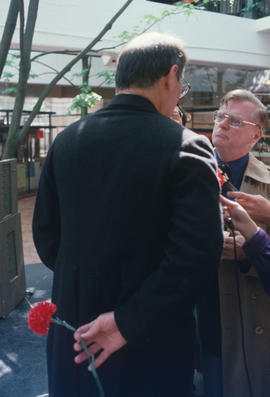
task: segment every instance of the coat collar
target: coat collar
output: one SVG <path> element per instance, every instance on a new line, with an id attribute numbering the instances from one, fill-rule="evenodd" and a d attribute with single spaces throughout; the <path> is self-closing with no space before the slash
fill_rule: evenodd
<path id="1" fill-rule="evenodd" d="M 268 167 L 261 161 L 260 161 L 253 156 L 252 153 L 249 153 L 249 159 L 247 167 L 245 173 L 245 177 L 247 176 L 255 180 L 266 184 L 270 184 L 270 171 Z"/>
<path id="2" fill-rule="evenodd" d="M 145 97 L 137 95 L 131 94 L 117 94 L 112 100 L 108 106 L 111 108 L 112 107 L 125 106 L 132 106 L 133 109 L 136 110 L 136 108 L 140 111 L 152 112 L 153 113 L 158 113 L 160 114 L 153 104 Z"/>

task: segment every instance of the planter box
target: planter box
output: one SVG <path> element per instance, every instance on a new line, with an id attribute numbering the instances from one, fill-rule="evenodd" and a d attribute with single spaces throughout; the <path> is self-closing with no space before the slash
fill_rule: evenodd
<path id="1" fill-rule="evenodd" d="M 17 183 L 16 159 L 0 161 L 0 317 L 6 317 L 11 310 L 25 297 L 25 273 L 23 256 L 22 239 L 20 214 L 18 212 Z"/>
<path id="2" fill-rule="evenodd" d="M 6 317 L 10 311 L 12 311 L 17 304 L 25 297 L 25 274 L 22 245 L 21 230 L 20 214 L 18 213 L 6 218 L 0 222 L 0 279 L 0 317 Z"/>
<path id="3" fill-rule="evenodd" d="M 9 160 L 4 160 L 0 161 L 0 222 L 6 217 L 13 214 L 17 213 L 18 209 L 17 188 L 17 168 L 16 163 L 17 165 L 16 159 Z"/>

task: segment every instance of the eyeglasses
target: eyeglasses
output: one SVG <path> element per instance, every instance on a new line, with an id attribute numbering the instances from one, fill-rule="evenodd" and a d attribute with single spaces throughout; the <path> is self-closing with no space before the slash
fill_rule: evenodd
<path id="1" fill-rule="evenodd" d="M 233 116 L 226 113 L 220 112 L 221 111 L 216 111 L 213 118 L 215 123 L 220 123 L 225 120 L 223 119 L 228 119 L 228 124 L 229 122 L 230 127 L 235 128 L 240 128 L 244 126 L 245 125 L 252 125 L 260 128 L 262 127 L 258 124 L 248 121 L 243 120 L 236 118 Z"/>
<path id="2" fill-rule="evenodd" d="M 182 89 L 181 93 L 179 97 L 179 99 L 181 99 L 185 96 L 186 96 L 189 91 L 191 88 L 190 82 L 189 84 L 184 78 L 181 79 L 182 85 Z"/>

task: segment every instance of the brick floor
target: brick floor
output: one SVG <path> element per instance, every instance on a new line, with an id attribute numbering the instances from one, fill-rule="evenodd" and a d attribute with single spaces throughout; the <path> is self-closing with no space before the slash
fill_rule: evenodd
<path id="1" fill-rule="evenodd" d="M 34 207 L 35 200 L 35 196 L 28 197 L 19 199 L 18 204 L 18 210 L 21 214 L 22 236 L 23 241 L 24 263 L 25 265 L 37 263 L 40 263 L 41 261 L 37 253 L 33 242 L 32 233 L 32 219 Z"/>

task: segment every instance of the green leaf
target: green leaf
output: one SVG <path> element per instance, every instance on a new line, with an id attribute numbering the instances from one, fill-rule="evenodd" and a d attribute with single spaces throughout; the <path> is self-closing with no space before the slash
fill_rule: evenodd
<path id="1" fill-rule="evenodd" d="M 3 75 L 4 78 L 7 79 L 11 78 L 15 75 L 13 73 L 9 72 L 4 72 Z"/>
<path id="2" fill-rule="evenodd" d="M 252 4 L 242 9 L 241 8 L 241 13 L 249 12 L 251 11 L 259 5 L 259 4 L 260 3 L 256 2 Z"/>
<path id="3" fill-rule="evenodd" d="M 91 92 L 91 87 L 86 83 L 84 83 L 80 88 L 80 92 L 83 93 L 87 94 Z"/>
<path id="4" fill-rule="evenodd" d="M 20 54 L 15 54 L 11 53 L 10 56 L 14 58 L 19 59 L 20 58 Z"/>
<path id="5" fill-rule="evenodd" d="M 77 77 L 82 77 L 83 76 L 82 72 L 78 72 L 80 73 L 74 73 L 72 74 L 72 78 Z"/>
<path id="6" fill-rule="evenodd" d="M 6 62 L 6 66 L 14 66 L 14 61 L 11 59 L 7 59 Z"/>
<path id="7" fill-rule="evenodd" d="M 17 89 L 15 87 L 11 87 L 6 89 L 3 91 L 3 94 L 7 94 L 5 95 L 10 94 L 16 93 Z"/>
<path id="8" fill-rule="evenodd" d="M 10 72 L 3 72 L 3 78 L 5 82 L 9 82 L 12 77 L 14 77 L 14 74 Z"/>
<path id="9" fill-rule="evenodd" d="M 73 110 L 80 111 L 83 109 L 87 109 L 93 107 L 96 103 L 102 99 L 102 97 L 94 92 L 92 91 L 89 93 L 81 93 L 77 95 L 73 98 L 72 103 L 68 109 L 66 114 L 71 114 L 72 109 Z"/>
<path id="10" fill-rule="evenodd" d="M 112 85 L 115 83 L 115 71 L 111 71 L 113 70 L 109 71 L 105 71 L 99 72 L 96 74 L 97 77 L 104 78 L 104 80 L 103 84 Z"/>

